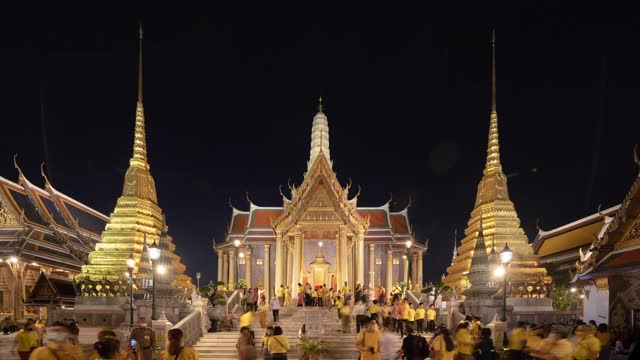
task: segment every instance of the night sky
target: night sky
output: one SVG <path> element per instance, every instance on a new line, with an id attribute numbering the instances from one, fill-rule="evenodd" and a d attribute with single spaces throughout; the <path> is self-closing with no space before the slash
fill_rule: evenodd
<path id="1" fill-rule="evenodd" d="M 190 275 L 200 270 L 205 280 L 213 278 L 217 267 L 211 239 L 222 241 L 232 213 L 228 202 L 247 210 L 245 191 L 258 206 L 281 206 L 278 185 L 301 183 L 309 153 L 311 123 L 322 95 L 330 125 L 331 153 L 339 180 L 362 186 L 359 206 L 380 206 L 393 194 L 392 209 L 401 210 L 411 198 L 410 218 L 419 242 L 430 238 L 425 279 L 438 280 L 451 260 L 454 228 L 462 239 L 485 161 L 490 105 L 490 31 L 497 28 L 498 105 L 503 169 L 509 177 L 509 192 L 531 241 L 535 238 L 537 218 L 542 229 L 550 229 L 621 202 L 638 172 L 631 151 L 640 140 L 640 22 L 637 13 L 623 9 L 561 8 L 557 6 L 517 7 L 436 8 L 426 2 L 403 4 L 330 5 L 316 1 L 297 4 L 210 2 L 211 8 L 191 7 L 175 1 L 169 7 L 91 8 L 21 8 L 5 12 L 0 27 L 2 52 L 0 72 L 0 176 L 17 180 L 11 157 L 17 153 L 21 167 L 30 181 L 42 186 L 38 165 L 45 160 L 50 180 L 57 189 L 108 215 L 122 190 L 123 179 L 132 150 L 137 80 L 137 23 L 144 24 L 144 91 L 149 159 L 171 233 Z"/>

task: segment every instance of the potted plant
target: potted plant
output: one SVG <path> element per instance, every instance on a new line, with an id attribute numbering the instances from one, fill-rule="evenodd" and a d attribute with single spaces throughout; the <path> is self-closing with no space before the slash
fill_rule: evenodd
<path id="1" fill-rule="evenodd" d="M 207 308 L 207 314 L 209 317 L 211 323 L 211 327 L 207 332 L 216 332 L 218 327 L 218 321 L 225 317 L 225 309 L 221 307 L 215 307 L 218 305 L 225 305 L 226 301 L 223 295 L 218 293 L 218 287 L 224 285 L 224 283 L 219 281 L 212 281 L 206 286 L 200 287 L 199 290 L 200 294 L 208 299 L 211 306 L 211 308 Z"/>
<path id="2" fill-rule="evenodd" d="M 312 340 L 305 336 L 301 336 L 300 340 L 302 355 L 301 360 L 320 360 L 322 356 L 328 353 L 327 345 L 324 340 L 318 339 Z"/>

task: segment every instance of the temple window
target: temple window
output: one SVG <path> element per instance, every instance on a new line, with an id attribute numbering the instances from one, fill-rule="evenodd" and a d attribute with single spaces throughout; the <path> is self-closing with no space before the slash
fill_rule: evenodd
<path id="1" fill-rule="evenodd" d="M 261 258 L 257 258 L 256 261 L 256 265 L 263 265 L 263 259 Z"/>

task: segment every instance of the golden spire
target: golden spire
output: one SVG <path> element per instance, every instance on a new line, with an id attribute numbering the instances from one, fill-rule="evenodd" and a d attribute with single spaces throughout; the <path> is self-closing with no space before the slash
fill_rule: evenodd
<path id="1" fill-rule="evenodd" d="M 487 156 L 486 164 L 483 173 L 486 174 L 494 173 L 498 171 L 502 171 L 500 160 L 499 143 L 498 120 L 496 101 L 496 70 L 495 47 L 495 30 L 492 33 L 492 102 L 490 118 L 490 125 L 488 141 Z"/>
<path id="2" fill-rule="evenodd" d="M 129 165 L 148 169 L 149 165 L 147 161 L 147 155 L 144 112 L 142 86 L 142 43 L 143 33 L 142 26 L 140 23 L 139 30 L 139 54 L 138 77 L 138 95 L 136 111 L 135 131 L 133 149 L 133 155 Z"/>

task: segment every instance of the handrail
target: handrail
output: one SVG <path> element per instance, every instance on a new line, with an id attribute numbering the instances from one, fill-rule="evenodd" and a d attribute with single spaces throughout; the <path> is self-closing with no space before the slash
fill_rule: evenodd
<path id="1" fill-rule="evenodd" d="M 420 300 L 410 291 L 406 291 L 406 294 L 408 294 L 407 298 L 411 298 L 409 299 L 417 306 L 420 302 Z"/>
<path id="2" fill-rule="evenodd" d="M 238 296 L 239 291 L 238 289 L 234 290 L 234 291 L 230 297 L 227 297 L 226 293 L 224 293 L 224 295 L 226 302 L 225 308 L 226 316 L 228 316 L 232 313 L 233 313 L 234 306 L 238 304 L 238 300 L 239 294 Z"/>
<path id="3" fill-rule="evenodd" d="M 184 318 L 172 327 L 172 329 L 178 329 L 182 330 L 184 337 L 184 344 L 189 346 L 194 344 L 203 335 L 202 328 L 203 330 L 202 321 L 202 315 L 199 310 L 195 310 L 190 313 Z"/>

